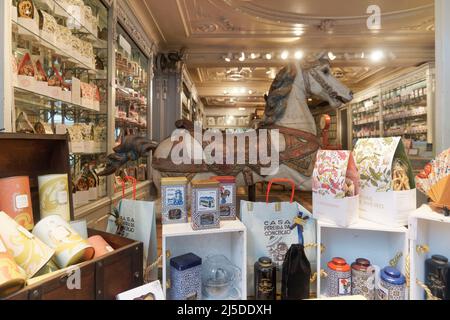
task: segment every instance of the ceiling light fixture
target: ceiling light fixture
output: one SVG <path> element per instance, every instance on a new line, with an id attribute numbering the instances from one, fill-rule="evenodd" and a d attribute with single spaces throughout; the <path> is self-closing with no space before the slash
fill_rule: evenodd
<path id="1" fill-rule="evenodd" d="M 245 61 L 245 53 L 243 52 L 242 51 L 241 55 L 238 60 L 241 62 Z"/>
<path id="2" fill-rule="evenodd" d="M 244 94 L 245 94 L 246 90 L 245 88 L 240 88 L 239 93 Z"/>
<path id="3" fill-rule="evenodd" d="M 254 60 L 255 58 L 256 60 L 256 56 L 257 57 L 255 53 L 251 53 L 250 58 Z"/>
<path id="4" fill-rule="evenodd" d="M 333 61 L 337 58 L 336 57 L 332 51 L 329 51 L 328 54 L 328 58 L 332 61 Z"/>
<path id="5" fill-rule="evenodd" d="M 237 110 L 241 111 L 245 111 L 246 109 L 242 107 L 241 107 Z"/>
<path id="6" fill-rule="evenodd" d="M 289 52 L 285 50 L 285 52 L 284 50 L 281 54 L 281 59 L 286 60 L 289 56 Z"/>
<path id="7" fill-rule="evenodd" d="M 300 50 L 299 50 L 295 52 L 295 59 L 300 60 L 302 59 L 304 55 L 302 51 Z"/>
<path id="8" fill-rule="evenodd" d="M 253 90 L 248 90 L 248 94 L 251 95 L 254 93 Z"/>
<path id="9" fill-rule="evenodd" d="M 384 57 L 384 52 L 381 50 L 376 50 L 372 52 L 370 56 L 371 61 L 376 62 L 380 62 Z"/>
<path id="10" fill-rule="evenodd" d="M 267 60 L 271 60 L 272 58 L 272 54 L 271 53 L 267 53 L 265 56 L 265 57 Z"/>
<path id="11" fill-rule="evenodd" d="M 361 59 L 364 59 L 365 58 L 365 54 L 363 51 L 361 54 Z"/>

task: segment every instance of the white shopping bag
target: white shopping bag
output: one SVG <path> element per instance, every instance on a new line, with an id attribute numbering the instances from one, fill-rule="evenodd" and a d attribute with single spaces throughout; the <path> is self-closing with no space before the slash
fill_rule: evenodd
<path id="1" fill-rule="evenodd" d="M 247 287 L 249 296 L 254 296 L 254 264 L 261 257 L 269 257 L 277 267 L 277 292 L 281 292 L 281 270 L 285 255 L 292 244 L 303 243 L 303 245 L 316 244 L 316 237 L 315 220 L 312 219 L 312 214 L 297 202 L 293 202 L 295 188 L 295 184 L 292 180 L 284 179 L 274 179 L 269 182 L 266 195 L 266 202 L 255 202 L 241 201 L 241 214 L 242 222 L 247 226 Z M 292 188 L 291 201 L 287 202 L 269 203 L 269 194 L 273 182 L 291 183 Z M 305 252 L 313 270 L 316 264 L 316 250 L 313 248 L 307 248 Z"/>
<path id="2" fill-rule="evenodd" d="M 120 235 L 133 240 L 142 242 L 144 247 L 144 267 L 151 264 L 157 260 L 157 245 L 156 222 L 155 203 L 148 201 L 136 201 L 136 179 L 130 177 L 125 178 L 133 181 L 133 199 L 128 199 L 122 198 L 116 208 L 116 213 L 120 219 L 113 215 L 108 219 L 107 232 Z M 157 268 L 154 269 L 146 275 L 148 275 L 149 280 L 157 280 Z"/>

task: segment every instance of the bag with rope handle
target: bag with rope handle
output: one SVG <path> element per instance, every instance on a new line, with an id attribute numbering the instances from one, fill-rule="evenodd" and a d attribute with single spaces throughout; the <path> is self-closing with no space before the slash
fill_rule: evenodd
<path id="1" fill-rule="evenodd" d="M 115 209 L 115 213 L 110 216 L 108 220 L 107 231 L 109 233 L 116 234 L 133 240 L 142 242 L 144 247 L 144 263 L 143 268 L 146 269 L 147 265 L 153 264 L 157 259 L 157 244 L 156 221 L 155 203 L 150 201 L 140 201 L 136 200 L 136 179 L 128 176 L 123 180 L 132 182 L 133 190 L 132 199 L 125 199 L 125 182 L 122 182 L 122 198 L 117 205 Z M 146 281 L 157 280 L 157 276 L 158 268 L 154 268 L 146 273 Z"/>
<path id="2" fill-rule="evenodd" d="M 291 179 L 274 179 L 269 182 L 266 194 L 266 202 L 257 202 L 241 201 L 240 208 L 242 221 L 247 228 L 247 290 L 249 296 L 255 296 L 254 281 L 254 264 L 261 257 L 270 257 L 277 269 L 277 294 L 281 294 L 281 280 L 282 266 L 289 248 L 294 244 L 303 244 L 307 249 L 306 254 L 314 269 L 316 265 L 316 250 L 309 245 L 316 243 L 316 235 L 315 222 L 311 213 L 298 203 L 294 202 L 295 184 Z M 292 189 L 290 201 L 269 203 L 269 194 L 273 183 L 289 183 Z"/>

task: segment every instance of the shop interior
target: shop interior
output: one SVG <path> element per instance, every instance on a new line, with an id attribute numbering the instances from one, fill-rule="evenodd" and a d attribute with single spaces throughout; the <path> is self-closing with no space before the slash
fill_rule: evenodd
<path id="1" fill-rule="evenodd" d="M 9 273 L 0 274 L 0 298 L 26 300 L 68 299 L 173 300 L 289 300 L 312 299 L 415 300 L 450 299 L 450 250 L 445 244 L 450 238 L 450 151 L 450 135 L 448 101 L 450 38 L 450 5 L 445 0 L 357 1 L 307 0 L 5 0 L 0 5 L 0 48 L 5 61 L 0 68 L 0 163 L 0 261 L 10 266 Z M 191 163 L 175 163 L 169 157 L 177 145 L 169 139 L 177 129 L 192 133 L 199 126 L 206 133 L 234 136 L 261 133 L 261 129 L 280 130 L 280 168 L 275 175 L 261 175 L 262 161 L 247 165 Z M 74 266 L 81 269 L 82 290 L 69 290 L 63 279 L 74 274 Z M 268 144 L 260 139 L 235 147 L 233 155 L 248 154 L 254 141 L 259 151 Z M 21 244 L 33 253 L 26 260 L 18 248 Z M 205 151 L 206 142 L 193 140 L 193 144 Z M 289 266 L 299 269 L 294 275 L 286 271 Z"/>

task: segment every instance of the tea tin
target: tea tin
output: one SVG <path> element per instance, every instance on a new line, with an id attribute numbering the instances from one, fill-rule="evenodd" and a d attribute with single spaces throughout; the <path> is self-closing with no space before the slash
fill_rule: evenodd
<path id="1" fill-rule="evenodd" d="M 375 269 L 371 264 L 369 260 L 362 258 L 358 258 L 351 266 L 352 280 L 351 278 L 352 295 L 360 295 L 364 296 L 368 300 L 375 300 Z"/>
<path id="2" fill-rule="evenodd" d="M 406 280 L 405 276 L 401 274 L 399 270 L 393 267 L 386 267 L 381 270 L 380 275 L 380 281 L 377 287 L 377 300 L 406 300 Z"/>
<path id="3" fill-rule="evenodd" d="M 23 288 L 26 282 L 26 275 L 24 271 L 16 264 L 13 257 L 7 250 L 1 239 L 0 240 L 0 299 L 4 298 L 18 291 Z"/>
<path id="4" fill-rule="evenodd" d="M 68 175 L 66 174 L 54 174 L 52 175 L 38 176 L 40 206 L 40 216 L 43 218 L 53 215 L 59 215 L 66 221 L 70 221 L 70 209 Z"/>
<path id="5" fill-rule="evenodd" d="M 220 220 L 235 220 L 236 216 L 236 178 L 232 176 L 217 176 L 212 178 L 214 180 L 220 183 L 219 194 L 219 198 Z"/>
<path id="6" fill-rule="evenodd" d="M 255 300 L 276 300 L 276 267 L 272 261 L 269 257 L 260 257 L 254 265 L 254 276 Z"/>
<path id="7" fill-rule="evenodd" d="M 188 223 L 187 204 L 186 196 L 187 194 L 187 187 L 188 181 L 186 177 L 171 177 L 167 178 L 161 178 L 161 192 L 162 200 L 161 204 L 162 208 L 162 224 L 184 223 Z"/>
<path id="8" fill-rule="evenodd" d="M 41 220 L 34 228 L 33 233 L 36 237 L 39 237 L 42 241 L 55 250 L 55 263 L 61 268 L 65 268 L 83 261 L 92 259 L 95 253 L 93 248 L 88 241 L 84 239 L 61 217 L 57 215 L 52 215 Z"/>
<path id="9" fill-rule="evenodd" d="M 326 294 L 329 297 L 335 297 L 340 296 L 351 295 L 351 270 L 350 266 L 345 259 L 338 257 L 334 257 L 327 265 L 327 271 Z"/>
<path id="10" fill-rule="evenodd" d="M 433 256 L 425 261 L 425 283 L 431 291 L 432 295 L 436 297 L 443 300 L 450 300 L 450 274 L 449 270 L 450 266 L 446 257 L 441 255 L 431 255 Z"/>
<path id="11" fill-rule="evenodd" d="M 29 178 L 25 176 L 21 176 L 19 177 L 12 177 L 0 179 L 0 211 L 3 211 L 13 218 L 17 223 L 29 231 L 34 228 L 32 204 L 30 192 L 30 185 Z"/>
<path id="12" fill-rule="evenodd" d="M 170 261 L 170 296 L 171 300 L 202 300 L 202 284 L 201 279 L 202 259 L 193 253 L 189 253 L 187 254 L 172 258 Z"/>
<path id="13" fill-rule="evenodd" d="M 191 225 L 194 230 L 220 228 L 219 199 L 219 182 L 211 180 L 196 180 L 192 182 L 192 203 L 191 207 L 192 213 Z"/>
<path id="14" fill-rule="evenodd" d="M 96 235 L 89 238 L 88 239 L 89 244 L 94 248 L 95 252 L 93 259 L 95 259 L 114 251 L 114 249 L 108 244 L 104 238 L 98 235 Z M 86 256 L 86 260 L 89 260 L 89 256 L 89 252 L 87 252 L 88 255 Z"/>
<path id="15" fill-rule="evenodd" d="M 47 264 L 56 252 L 37 237 L 32 234 L 4 212 L 0 212 L 0 236 L 6 248 L 13 256 L 16 263 L 25 271 L 27 278 L 31 278 Z"/>

